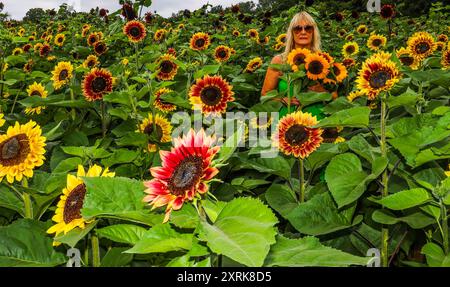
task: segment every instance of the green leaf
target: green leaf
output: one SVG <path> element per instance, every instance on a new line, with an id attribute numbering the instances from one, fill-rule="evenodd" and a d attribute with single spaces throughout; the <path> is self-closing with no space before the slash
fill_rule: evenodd
<path id="1" fill-rule="evenodd" d="M 445 255 L 441 247 L 435 243 L 429 242 L 422 247 L 421 253 L 426 255 L 427 262 L 430 267 L 450 267 L 450 255 Z"/>
<path id="2" fill-rule="evenodd" d="M 225 206 L 226 204 L 226 202 L 219 201 L 215 202 L 214 202 L 210 200 L 203 200 L 202 203 L 203 209 L 204 207 L 205 212 L 210 220 L 214 223 L 217 219 L 218 216 Z"/>
<path id="3" fill-rule="evenodd" d="M 115 242 L 123 243 L 133 245 L 140 241 L 144 236 L 147 231 L 145 228 L 136 225 L 126 224 L 116 224 L 118 225 L 113 225 L 102 228 L 96 231 L 99 237 L 106 238 Z"/>
<path id="4" fill-rule="evenodd" d="M 277 222 L 276 218 L 269 208 L 260 201 L 252 198 L 236 198 L 227 204 L 222 210 L 213 225 L 202 221 L 199 236 L 200 240 L 206 241 L 209 248 L 214 252 L 218 254 L 222 254 L 244 265 L 255 267 L 262 266 L 265 258 L 269 251 L 271 244 L 275 243 L 275 239 L 276 231 L 274 226 Z"/>
<path id="5" fill-rule="evenodd" d="M 425 189 L 421 188 L 412 189 L 401 191 L 383 198 L 377 201 L 380 204 L 390 209 L 395 210 L 402 210 L 423 204 L 424 203 L 431 199 L 430 195 Z"/>
<path id="6" fill-rule="evenodd" d="M 22 200 L 10 189 L 5 186 L 0 186 L 0 207 L 3 207 L 17 212 L 23 216 L 24 214 L 24 204 Z"/>
<path id="7" fill-rule="evenodd" d="M 291 189 L 285 185 L 277 184 L 273 184 L 267 189 L 265 193 L 265 197 L 269 205 L 286 219 L 290 212 L 298 206 L 298 204 L 295 193 Z"/>
<path id="8" fill-rule="evenodd" d="M 269 254 L 266 260 L 265 266 L 301 267 L 308 266 L 317 266 L 340 267 L 354 265 L 367 265 L 369 258 L 359 257 L 321 244 L 318 238 L 310 236 L 304 237 L 300 239 L 289 239 L 280 235 L 277 238 L 277 242 L 272 246 Z"/>
<path id="9" fill-rule="evenodd" d="M 116 164 L 130 163 L 134 161 L 139 155 L 139 153 L 140 152 L 131 150 L 125 149 L 115 149 L 112 155 L 109 157 L 101 161 L 102 165 L 109 167 L 110 167 Z"/>
<path id="10" fill-rule="evenodd" d="M 367 107 L 355 107 L 345 110 L 339 111 L 326 118 L 321 120 L 315 127 L 335 127 L 339 126 L 346 127 L 364 127 L 368 126 L 369 122 L 369 117 L 371 110 Z"/>
<path id="11" fill-rule="evenodd" d="M 302 233 L 315 236 L 329 233 L 348 228 L 359 223 L 362 219 L 362 216 L 358 216 L 352 221 L 353 214 L 357 205 L 353 205 L 346 209 L 339 211 L 336 207 L 330 194 L 328 193 L 322 193 L 317 195 L 316 195 L 306 202 L 302 203 L 289 214 L 287 218 L 294 227 L 296 229 Z"/>
<path id="12" fill-rule="evenodd" d="M 62 234 L 54 238 L 54 241 L 66 244 L 73 248 L 82 239 L 96 226 L 97 222 L 98 221 L 96 221 L 86 225 L 84 229 L 78 228 L 76 228 L 70 231 L 66 234 Z"/>
<path id="13" fill-rule="evenodd" d="M 297 97 L 300 102 L 303 106 L 307 106 L 318 102 L 328 101 L 331 100 L 332 96 L 330 93 L 322 92 L 321 93 L 315 92 L 307 92 L 305 93 L 301 93 L 297 94 Z"/>
<path id="14" fill-rule="evenodd" d="M 390 109 L 401 106 L 409 106 L 413 107 L 415 104 L 418 98 L 418 94 L 415 92 L 409 89 L 409 90 L 402 94 L 398 96 L 392 96 L 387 98 L 387 104 Z"/>
<path id="15" fill-rule="evenodd" d="M 53 171 L 53 173 L 59 173 L 72 171 L 76 169 L 77 169 L 78 165 L 80 165 L 82 164 L 82 160 L 78 157 L 70 157 L 72 158 L 68 158 L 60 162 Z"/>
<path id="16" fill-rule="evenodd" d="M 208 75 L 212 75 L 217 73 L 220 67 L 220 65 L 205 65 L 202 69 L 198 70 L 194 73 L 194 79 L 202 78 L 203 76 Z"/>
<path id="17" fill-rule="evenodd" d="M 240 125 L 235 133 L 230 137 L 228 137 L 221 147 L 216 159 L 214 160 L 215 164 L 223 163 L 227 161 L 234 153 L 237 148 L 241 143 L 244 136 L 244 133 L 245 125 Z"/>
<path id="18" fill-rule="evenodd" d="M 20 219 L 7 226 L 0 226 L 0 266 L 7 267 L 51 267 L 63 264 L 67 260 L 64 255 L 55 251 L 52 245 L 53 239 L 46 234 L 46 225 L 41 222 L 27 219 Z"/>
<path id="19" fill-rule="evenodd" d="M 372 147 L 362 135 L 358 134 L 358 135 L 351 138 L 352 139 L 346 142 L 346 143 L 351 150 L 368 161 L 371 162 L 378 156 L 380 155 L 380 151 L 379 148 L 376 148 Z"/>
<path id="20" fill-rule="evenodd" d="M 149 214 L 148 209 L 145 209 L 143 200 L 144 194 L 144 186 L 142 182 L 128 178 L 114 177 L 83 177 L 87 191 L 83 207 L 81 211 L 83 216 L 87 219 L 93 218 L 108 217 L 118 218 L 148 225 L 154 225 L 155 221 L 161 218 L 157 214 Z"/>
<path id="21" fill-rule="evenodd" d="M 172 251 L 188 250 L 192 247 L 193 234 L 182 234 L 178 232 L 171 228 L 169 224 L 158 224 L 153 227 L 147 231 L 142 239 L 136 243 L 134 247 L 126 251 L 126 253 L 148 254 L 149 253 L 160 253 Z"/>
<path id="22" fill-rule="evenodd" d="M 417 229 L 421 229 L 434 223 L 435 223 L 435 219 L 421 212 L 417 212 L 403 217 L 399 217 L 386 210 L 376 210 L 372 215 L 372 219 L 376 222 L 389 225 L 396 224 L 400 222 L 403 222 L 407 224 L 412 228 Z"/>
<path id="23" fill-rule="evenodd" d="M 289 162 L 285 158 L 281 157 L 277 157 L 273 158 L 259 158 L 251 159 L 239 158 L 242 163 L 241 168 L 255 169 L 260 172 L 273 174 L 278 175 L 286 179 L 291 179 L 291 166 Z"/>
<path id="24" fill-rule="evenodd" d="M 188 228 L 193 229 L 197 227 L 199 220 L 199 216 L 196 209 L 195 209 L 193 205 L 189 204 L 183 204 L 183 207 L 179 210 L 172 212 L 170 218 L 170 222 L 176 226 L 182 228 Z"/>
<path id="25" fill-rule="evenodd" d="M 121 267 L 128 266 L 133 259 L 134 256 L 131 254 L 127 254 L 123 252 L 127 250 L 127 248 L 119 247 L 114 247 L 109 250 L 108 251 L 102 259 L 100 267 Z"/>

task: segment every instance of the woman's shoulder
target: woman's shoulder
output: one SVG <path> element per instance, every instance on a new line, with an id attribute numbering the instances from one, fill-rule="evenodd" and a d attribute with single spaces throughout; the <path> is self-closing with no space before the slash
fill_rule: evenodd
<path id="1" fill-rule="evenodd" d="M 276 55 L 272 58 L 271 63 L 272 64 L 281 64 L 283 63 L 283 59 L 281 54 L 277 54 L 279 55 Z"/>

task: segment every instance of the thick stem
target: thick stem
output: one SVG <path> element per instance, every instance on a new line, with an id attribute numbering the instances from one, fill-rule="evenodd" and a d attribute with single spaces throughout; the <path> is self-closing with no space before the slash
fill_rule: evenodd
<path id="1" fill-rule="evenodd" d="M 139 74 L 139 70 L 138 57 L 138 44 L 136 44 L 138 43 L 134 44 L 135 50 L 135 55 L 136 71 L 136 76 L 140 75 Z"/>
<path id="2" fill-rule="evenodd" d="M 387 158 L 387 154 L 386 131 L 386 99 L 382 97 L 381 102 L 381 123 L 380 127 L 381 131 L 380 148 L 382 157 Z M 382 266 L 387 268 L 389 264 L 388 257 L 388 244 L 389 232 L 385 225 L 382 228 L 382 236 L 381 245 L 382 243 L 381 258 Z M 386 167 L 382 175 L 382 197 L 388 196 L 388 171 Z"/>
<path id="3" fill-rule="evenodd" d="M 100 104 L 101 108 L 101 113 L 102 129 L 102 136 L 105 137 L 106 133 L 106 111 L 105 104 L 102 99 Z"/>
<path id="4" fill-rule="evenodd" d="M 288 92 L 287 90 L 288 96 L 288 114 L 290 114 L 291 104 L 291 87 L 290 89 L 291 83 L 291 79 L 289 75 L 287 77 L 288 82 L 287 80 L 287 86 Z"/>
<path id="5" fill-rule="evenodd" d="M 100 267 L 100 256 L 99 241 L 98 237 L 96 235 L 92 235 L 91 237 L 92 251 L 92 261 L 93 259 L 92 266 L 95 267 Z"/>
<path id="6" fill-rule="evenodd" d="M 448 227 L 448 221 L 447 210 L 443 202 L 440 203 L 441 207 L 441 222 L 442 228 L 443 246 L 445 255 L 448 255 L 449 250 L 449 246 Z"/>
<path id="7" fill-rule="evenodd" d="M 299 180 L 300 190 L 299 199 L 300 203 L 303 203 L 305 200 L 305 188 L 304 169 L 304 164 L 303 159 L 299 158 Z"/>
<path id="8" fill-rule="evenodd" d="M 31 197 L 27 192 L 23 192 L 22 196 L 24 203 L 24 210 L 25 218 L 33 219 L 33 209 Z M 24 177 L 22 181 L 22 183 L 23 187 L 27 188 L 28 186 L 28 182 L 26 178 Z"/>

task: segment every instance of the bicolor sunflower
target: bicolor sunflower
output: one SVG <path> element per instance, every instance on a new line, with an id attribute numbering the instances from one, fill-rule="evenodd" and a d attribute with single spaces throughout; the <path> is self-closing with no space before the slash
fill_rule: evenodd
<path id="1" fill-rule="evenodd" d="M 164 55 L 160 57 L 157 61 L 157 70 L 158 72 L 156 76 L 159 80 L 163 81 L 168 80 L 173 80 L 176 75 L 178 71 L 178 65 L 175 63 L 176 57 L 170 54 L 164 54 Z"/>
<path id="2" fill-rule="evenodd" d="M 95 165 L 89 168 L 87 172 L 84 169 L 82 165 L 79 165 L 76 176 L 71 174 L 67 175 L 66 187 L 62 191 L 63 193 L 60 197 L 55 214 L 51 219 L 56 223 L 46 231 L 49 235 L 55 233 L 55 237 L 61 234 L 66 234 L 70 231 L 76 228 L 84 229 L 86 225 L 95 219 L 88 220 L 84 219 L 81 214 L 81 210 L 83 207 L 85 196 L 87 191 L 84 183 L 82 177 L 115 177 L 115 172 L 109 172 L 108 168 L 102 169 L 102 167 Z"/>
<path id="3" fill-rule="evenodd" d="M 105 43 L 103 41 L 99 41 L 94 44 L 94 49 L 95 53 L 99 56 L 103 54 L 107 51 L 107 47 Z"/>
<path id="4" fill-rule="evenodd" d="M 38 96 L 42 98 L 46 98 L 48 94 L 43 85 L 39 83 L 35 82 L 33 84 L 29 86 L 27 90 L 28 96 Z M 42 107 L 38 106 L 40 107 L 29 108 L 31 107 L 26 108 L 25 111 L 26 114 L 32 114 L 37 113 L 35 114 L 40 114 L 43 109 L 45 109 L 45 107 Z"/>
<path id="5" fill-rule="evenodd" d="M 248 36 L 252 39 L 257 40 L 255 39 L 259 39 L 259 32 L 255 29 L 249 29 L 247 32 L 247 36 Z"/>
<path id="6" fill-rule="evenodd" d="M 390 90 L 400 79 L 401 76 L 399 72 L 398 68 L 394 62 L 388 59 L 387 59 L 385 55 L 375 54 L 369 58 L 364 62 L 356 80 L 357 88 L 363 92 L 367 96 L 369 100 L 374 100 L 381 92 Z M 386 53 L 384 54 L 391 55 Z"/>
<path id="7" fill-rule="evenodd" d="M 100 40 L 99 37 L 99 35 L 97 33 L 93 32 L 94 33 L 90 33 L 86 40 L 88 45 L 91 46 L 92 46 Z"/>
<path id="8" fill-rule="evenodd" d="M 193 50 L 200 51 L 204 50 L 208 48 L 211 42 L 210 37 L 208 34 L 202 32 L 198 32 L 193 35 L 190 40 L 190 48 Z"/>
<path id="9" fill-rule="evenodd" d="M 307 157 L 319 147 L 323 140 L 322 136 L 323 130 L 319 128 L 313 128 L 318 122 L 315 116 L 313 116 L 309 113 L 304 113 L 298 110 L 297 112 L 289 114 L 280 119 L 277 130 L 272 136 L 273 145 L 276 147 L 286 155 L 292 155 L 295 157 L 303 159 Z"/>
<path id="10" fill-rule="evenodd" d="M 25 53 L 28 53 L 30 50 L 32 46 L 32 45 L 28 43 L 26 44 L 22 47 L 22 48 Z"/>
<path id="11" fill-rule="evenodd" d="M 288 64 L 290 64 L 292 69 L 294 72 L 298 71 L 300 66 L 304 64 L 305 64 L 305 60 L 311 53 L 309 49 L 303 48 L 296 48 L 298 49 L 293 49 L 288 55 L 287 60 Z"/>
<path id="12" fill-rule="evenodd" d="M 433 36 L 427 32 L 416 32 L 408 39 L 407 43 L 407 47 L 411 53 L 411 54 L 416 60 L 421 61 L 428 57 L 436 50 L 436 45 Z"/>
<path id="13" fill-rule="evenodd" d="M 342 55 L 346 58 L 350 58 L 353 56 L 358 54 L 359 52 L 359 45 L 355 42 L 348 42 L 343 46 L 342 51 Z"/>
<path id="14" fill-rule="evenodd" d="M 358 34 L 362 34 L 362 35 L 367 33 L 368 31 L 368 29 L 366 25 L 359 25 L 356 30 Z"/>
<path id="15" fill-rule="evenodd" d="M 159 42 L 163 39 L 167 32 L 167 30 L 165 29 L 159 29 L 155 32 L 154 36 L 154 40 L 158 42 Z"/>
<path id="16" fill-rule="evenodd" d="M 82 65 L 85 68 L 91 69 L 97 66 L 100 62 L 98 61 L 98 57 L 94 55 L 89 55 L 85 60 Z"/>
<path id="17" fill-rule="evenodd" d="M 39 51 L 40 56 L 43 57 L 47 57 L 51 51 L 51 48 L 49 44 L 45 43 L 41 46 L 41 47 Z"/>
<path id="18" fill-rule="evenodd" d="M 141 22 L 136 20 L 132 20 L 132 21 L 127 22 L 123 28 L 123 33 L 127 36 L 130 41 L 134 43 L 138 43 L 144 40 L 146 36 L 147 32 L 146 33 L 145 25 Z"/>
<path id="19" fill-rule="evenodd" d="M 161 98 L 162 95 L 167 94 L 173 92 L 173 90 L 166 88 L 161 88 L 157 90 L 154 95 L 155 97 L 154 106 L 159 110 L 164 113 L 170 112 L 176 110 L 176 105 L 169 103 L 166 102 L 162 99 Z"/>
<path id="20" fill-rule="evenodd" d="M 387 42 L 387 38 L 385 36 L 376 34 L 372 34 L 369 38 L 367 42 L 367 44 L 368 48 L 374 51 L 376 51 L 385 46 Z"/>
<path id="21" fill-rule="evenodd" d="M 102 99 L 105 94 L 112 92 L 113 80 L 112 74 L 108 70 L 104 69 L 94 68 L 87 74 L 85 76 L 82 84 L 83 88 L 83 94 L 87 101 L 93 101 Z"/>
<path id="22" fill-rule="evenodd" d="M 334 62 L 332 66 L 333 73 L 337 82 L 340 83 L 348 76 L 348 73 L 346 68 L 343 64 L 335 62 Z"/>
<path id="23" fill-rule="evenodd" d="M 0 183 L 5 176 L 7 180 L 11 184 L 15 181 L 21 181 L 24 176 L 29 178 L 33 177 L 33 169 L 44 164 L 45 145 L 46 138 L 41 135 L 42 133 L 40 126 L 33 121 L 30 121 L 22 126 L 17 122 L 12 126 L 8 127 L 6 134 L 0 135 L 0 150 L 2 151 L 0 154 Z"/>
<path id="24" fill-rule="evenodd" d="M 23 70 L 24 72 L 29 73 L 33 70 L 32 69 L 34 63 L 32 59 L 31 59 L 24 65 Z"/>
<path id="25" fill-rule="evenodd" d="M 220 76 L 211 76 L 207 75 L 200 79 L 197 79 L 195 84 L 191 86 L 189 94 L 189 99 L 194 109 L 200 107 L 203 114 L 207 115 L 212 114 L 218 115 L 216 114 L 226 113 L 227 103 L 234 100 L 234 93 L 232 90 L 232 86 L 224 79 Z"/>
<path id="26" fill-rule="evenodd" d="M 282 35 L 281 33 L 278 37 L 277 35 L 276 42 L 279 43 L 285 44 L 287 36 L 284 32 Z"/>
<path id="27" fill-rule="evenodd" d="M 330 64 L 329 63 L 324 57 L 316 53 L 310 53 L 305 59 L 305 66 L 307 73 L 307 77 L 312 80 L 325 79 L 329 73 Z"/>
<path id="28" fill-rule="evenodd" d="M 380 15 L 383 19 L 388 20 L 394 18 L 396 13 L 395 10 L 394 6 L 389 4 L 386 4 L 382 6 L 380 11 Z"/>
<path id="29" fill-rule="evenodd" d="M 252 73 L 254 72 L 262 66 L 263 62 L 263 61 L 260 57 L 256 57 L 252 59 L 248 62 L 248 63 L 245 69 L 245 72 Z"/>
<path id="30" fill-rule="evenodd" d="M 16 56 L 24 53 L 23 49 L 18 47 L 19 48 L 15 48 L 12 52 L 13 53 L 11 54 Z"/>
<path id="31" fill-rule="evenodd" d="M 450 67 L 450 51 L 448 48 L 447 50 L 443 52 L 441 60 L 441 64 L 443 69 L 449 69 Z"/>
<path id="32" fill-rule="evenodd" d="M 73 67 L 71 63 L 69 62 L 59 62 L 55 67 L 53 71 L 52 72 L 53 78 L 52 76 L 53 85 L 56 91 L 57 90 L 58 90 L 69 82 L 73 76 Z"/>
<path id="33" fill-rule="evenodd" d="M 203 129 L 198 132 L 191 130 L 185 137 L 175 139 L 175 144 L 171 151 L 160 151 L 160 156 L 162 160 L 162 167 L 154 167 L 150 169 L 153 179 L 143 183 L 147 188 L 145 191 L 148 195 L 143 198 L 144 202 L 148 202 L 154 209 L 159 207 L 166 206 L 165 215 L 163 222 L 168 222 L 172 210 L 180 210 L 185 201 L 191 201 L 195 198 L 201 198 L 201 195 L 207 193 L 209 188 L 209 182 L 218 174 L 219 170 L 212 165 L 212 160 L 219 151 L 220 147 L 214 145 L 216 140 L 215 137 L 207 136 Z"/>
<path id="34" fill-rule="evenodd" d="M 148 152 L 153 152 L 157 151 L 157 143 L 167 143 L 171 141 L 171 137 L 172 127 L 169 121 L 164 117 L 156 113 L 155 118 L 150 112 L 147 117 L 142 121 L 138 128 L 138 131 L 145 134 L 149 136 L 154 135 L 154 140 L 149 140 L 148 147 Z"/>
<path id="35" fill-rule="evenodd" d="M 411 55 L 410 49 L 402 47 L 400 49 L 396 51 L 396 55 L 397 57 L 403 65 L 409 67 L 414 70 L 416 70 L 418 69 L 420 65 L 420 61 L 419 61 Z"/>
<path id="36" fill-rule="evenodd" d="M 320 56 L 321 56 L 327 60 L 327 61 L 330 65 L 334 63 L 334 59 L 329 53 L 322 51 L 320 51 L 316 53 Z"/>
<path id="37" fill-rule="evenodd" d="M 238 37 L 242 34 L 236 29 L 234 29 L 232 33 L 233 36 Z"/>
<path id="38" fill-rule="evenodd" d="M 63 46 L 65 39 L 65 35 L 63 34 L 58 34 L 55 36 L 54 43 L 55 45 L 61 47 Z"/>
<path id="39" fill-rule="evenodd" d="M 438 34 L 437 41 L 446 43 L 446 41 L 447 43 L 449 39 L 447 35 L 445 34 L 440 34 L 439 36 Z"/>
<path id="40" fill-rule="evenodd" d="M 221 45 L 217 47 L 214 52 L 214 57 L 217 62 L 222 63 L 228 61 L 231 55 L 231 51 L 229 47 L 222 45 Z"/>
<path id="41" fill-rule="evenodd" d="M 353 102 L 356 99 L 365 95 L 363 91 L 357 90 L 358 91 L 353 91 L 346 97 L 349 102 Z"/>

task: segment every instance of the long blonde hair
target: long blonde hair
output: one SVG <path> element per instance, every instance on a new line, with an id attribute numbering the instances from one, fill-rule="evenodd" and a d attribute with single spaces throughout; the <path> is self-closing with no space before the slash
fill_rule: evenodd
<path id="1" fill-rule="evenodd" d="M 309 48 L 312 52 L 316 52 L 321 50 L 321 39 L 320 32 L 316 23 L 312 16 L 308 12 L 302 11 L 293 16 L 288 29 L 286 33 L 286 44 L 285 51 L 281 55 L 284 62 L 285 62 L 289 53 L 295 48 L 295 44 L 293 36 L 293 29 L 300 21 L 304 20 L 308 25 L 312 25 L 314 28 L 313 37 L 310 48 Z"/>

